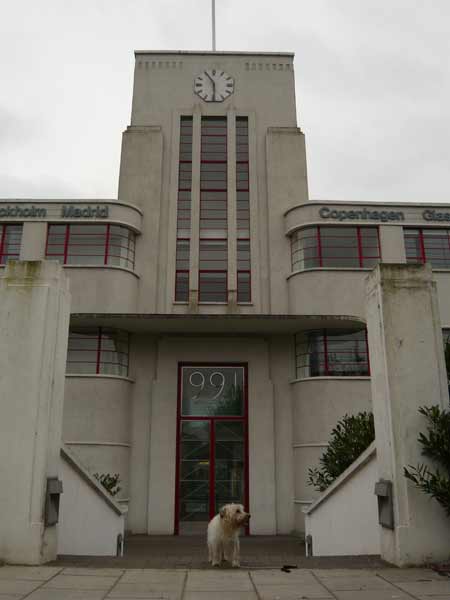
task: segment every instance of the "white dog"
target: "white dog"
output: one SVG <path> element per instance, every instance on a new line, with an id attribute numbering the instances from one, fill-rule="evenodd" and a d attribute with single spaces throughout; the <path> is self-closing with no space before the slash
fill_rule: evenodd
<path id="1" fill-rule="evenodd" d="M 212 519 L 208 525 L 207 534 L 207 539 L 209 554 L 209 560 L 213 566 L 219 566 L 223 559 L 231 562 L 233 567 L 240 567 L 239 548 L 239 531 L 241 527 L 248 525 L 251 514 L 245 512 L 243 505 L 231 503 L 223 506 L 218 514 Z"/>

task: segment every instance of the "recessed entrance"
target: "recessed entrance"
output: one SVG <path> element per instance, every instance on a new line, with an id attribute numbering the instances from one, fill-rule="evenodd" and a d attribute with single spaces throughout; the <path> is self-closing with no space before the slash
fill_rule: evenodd
<path id="1" fill-rule="evenodd" d="M 248 509 L 248 421 L 247 366 L 243 364 L 226 364 L 214 365 L 204 364 L 180 364 L 178 378 L 177 466 L 175 506 L 175 534 L 192 534 L 205 532 L 208 521 L 216 514 L 222 505 L 231 502 L 242 503 Z"/>

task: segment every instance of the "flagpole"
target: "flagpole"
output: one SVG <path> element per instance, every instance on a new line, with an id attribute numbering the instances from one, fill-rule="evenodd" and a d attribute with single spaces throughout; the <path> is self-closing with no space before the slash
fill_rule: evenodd
<path id="1" fill-rule="evenodd" d="M 215 0 L 212 0 L 212 50 L 216 52 L 216 40 L 215 21 Z"/>

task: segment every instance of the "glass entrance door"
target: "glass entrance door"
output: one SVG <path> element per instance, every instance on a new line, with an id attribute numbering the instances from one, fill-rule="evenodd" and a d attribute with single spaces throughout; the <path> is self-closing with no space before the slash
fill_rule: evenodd
<path id="1" fill-rule="evenodd" d="M 205 532 L 208 521 L 217 513 L 222 505 L 231 502 L 242 503 L 248 509 L 247 383 L 246 365 L 179 365 L 178 431 L 177 460 L 176 511 L 175 533 L 185 534 Z"/>

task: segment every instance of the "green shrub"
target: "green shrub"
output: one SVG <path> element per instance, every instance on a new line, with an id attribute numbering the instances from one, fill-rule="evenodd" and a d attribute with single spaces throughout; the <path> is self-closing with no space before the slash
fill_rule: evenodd
<path id="1" fill-rule="evenodd" d="M 419 412 L 426 417 L 428 424 L 427 434 L 420 433 L 418 441 L 422 446 L 422 455 L 428 457 L 438 465 L 434 473 L 425 464 L 418 464 L 415 468 L 409 464 L 409 468 L 404 467 L 404 476 L 414 483 L 416 487 L 437 500 L 445 510 L 450 517 L 450 410 L 441 410 L 439 406 L 430 407 L 420 407 Z"/>
<path id="2" fill-rule="evenodd" d="M 94 476 L 107 491 L 113 496 L 117 495 L 121 488 L 118 484 L 120 482 L 120 478 L 119 474 L 110 475 L 109 473 L 104 473 L 100 475 L 99 473 L 94 473 Z"/>
<path id="3" fill-rule="evenodd" d="M 320 459 L 320 468 L 308 469 L 308 484 L 312 486 L 319 491 L 324 491 L 342 472 L 346 470 L 375 439 L 374 423 L 373 414 L 369 412 L 361 412 L 356 415 L 351 416 L 345 415 L 338 423 L 332 431 L 329 446 Z"/>

